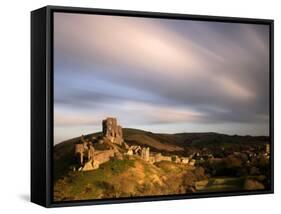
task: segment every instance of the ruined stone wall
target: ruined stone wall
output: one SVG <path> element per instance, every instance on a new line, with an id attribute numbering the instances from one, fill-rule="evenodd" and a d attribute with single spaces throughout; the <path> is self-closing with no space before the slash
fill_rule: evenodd
<path id="1" fill-rule="evenodd" d="M 75 144 L 75 154 L 79 154 L 82 153 L 83 155 L 84 149 L 84 145 L 82 144 Z"/>
<path id="2" fill-rule="evenodd" d="M 101 164 L 106 162 L 110 160 L 111 157 L 114 157 L 114 152 L 115 154 L 114 150 L 107 150 L 103 151 L 100 151 L 95 153 L 94 157 L 94 161 L 97 161 Z"/>
<path id="3" fill-rule="evenodd" d="M 141 149 L 141 158 L 146 161 L 149 161 L 150 157 L 150 151 L 149 147 L 145 148 L 145 147 Z"/>
<path id="4" fill-rule="evenodd" d="M 92 170 L 97 169 L 99 168 L 100 164 L 104 163 L 110 160 L 111 157 L 114 157 L 115 153 L 115 151 L 113 150 L 106 150 L 104 151 L 98 151 L 94 152 L 93 157 L 86 162 L 80 169 L 80 171 L 88 171 Z"/>
<path id="5" fill-rule="evenodd" d="M 91 145 L 90 145 L 87 153 L 88 159 L 88 160 L 93 159 L 95 154 L 95 150 L 93 146 Z"/>
<path id="6" fill-rule="evenodd" d="M 163 161 L 172 161 L 172 157 L 168 156 L 162 156 L 161 159 Z"/>
<path id="7" fill-rule="evenodd" d="M 181 159 L 181 163 L 186 164 L 190 163 L 189 162 L 189 158 L 183 157 Z"/>
<path id="8" fill-rule="evenodd" d="M 80 164 L 83 164 L 84 152 L 84 145 L 82 144 L 76 144 L 75 147 L 75 155 L 79 156 L 79 160 Z"/>

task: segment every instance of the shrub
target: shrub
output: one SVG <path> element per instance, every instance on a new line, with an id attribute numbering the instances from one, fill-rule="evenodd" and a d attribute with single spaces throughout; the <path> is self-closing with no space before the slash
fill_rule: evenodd
<path id="1" fill-rule="evenodd" d="M 189 171 L 188 171 L 184 174 L 183 179 L 182 185 L 186 191 L 187 192 L 193 192 L 193 190 L 195 187 L 195 183 L 197 179 L 195 174 L 193 172 Z"/>
<path id="2" fill-rule="evenodd" d="M 203 167 L 197 167 L 194 172 L 195 176 L 196 176 L 197 180 L 201 180 L 205 178 L 205 171 Z"/>
<path id="3" fill-rule="evenodd" d="M 264 185 L 261 183 L 255 180 L 251 179 L 246 179 L 244 185 L 244 189 L 249 190 L 259 190 L 264 189 Z"/>
<path id="4" fill-rule="evenodd" d="M 112 160 L 107 163 L 109 163 L 109 167 L 111 170 L 113 174 L 121 173 L 122 172 L 131 167 L 134 167 L 134 160 Z"/>
<path id="5" fill-rule="evenodd" d="M 237 168 L 242 166 L 242 160 L 237 157 L 233 156 L 234 155 L 229 155 L 225 160 L 226 167 L 229 168 Z"/>

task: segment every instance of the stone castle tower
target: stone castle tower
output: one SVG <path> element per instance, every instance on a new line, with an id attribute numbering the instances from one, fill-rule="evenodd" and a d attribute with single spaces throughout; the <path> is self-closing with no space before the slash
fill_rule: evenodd
<path id="1" fill-rule="evenodd" d="M 102 121 L 103 132 L 103 136 L 107 138 L 113 143 L 115 143 L 121 145 L 123 141 L 123 137 L 122 128 L 121 126 L 117 124 L 117 119 L 115 118 L 106 118 L 106 119 Z"/>

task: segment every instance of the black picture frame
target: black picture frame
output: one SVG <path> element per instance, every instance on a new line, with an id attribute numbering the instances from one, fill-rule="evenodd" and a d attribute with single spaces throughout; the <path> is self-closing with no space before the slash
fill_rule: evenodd
<path id="1" fill-rule="evenodd" d="M 47 6 L 31 12 L 31 201 L 45 207 L 55 207 L 85 205 L 118 203 L 137 202 L 167 200 L 229 196 L 264 194 L 274 193 L 274 21 L 267 19 L 258 19 L 226 17 L 178 14 L 152 12 L 134 11 L 98 9 L 71 7 L 53 6 Z M 53 83 L 53 16 L 54 12 L 76 13 L 83 14 L 93 14 L 117 16 L 140 17 L 146 17 L 166 19 L 196 20 L 217 22 L 240 23 L 247 23 L 268 25 L 270 29 L 270 96 L 270 150 L 271 154 L 270 158 L 271 168 L 271 188 L 266 190 L 212 193 L 208 193 L 185 195 L 151 196 L 132 198 L 122 198 L 80 201 L 58 202 L 53 202 L 53 184 L 52 180 L 53 154 Z"/>

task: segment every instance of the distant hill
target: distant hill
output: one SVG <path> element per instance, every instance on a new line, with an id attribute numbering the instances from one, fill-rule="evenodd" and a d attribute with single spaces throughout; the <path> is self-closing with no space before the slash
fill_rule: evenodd
<path id="1" fill-rule="evenodd" d="M 171 134 L 166 134 L 154 133 L 136 129 L 132 129 L 127 128 L 123 129 L 123 134 L 125 142 L 130 145 L 134 144 L 135 145 L 148 146 L 153 149 L 159 151 L 165 151 L 170 152 L 179 151 L 183 151 L 183 145 L 179 144 L 180 140 L 181 140 L 178 136 Z"/>
<path id="2" fill-rule="evenodd" d="M 248 135 L 244 136 L 222 134 L 213 132 L 199 133 L 177 133 L 173 134 L 155 133 L 150 132 L 136 129 L 126 128 L 123 131 L 125 140 L 128 144 L 133 143 L 141 145 L 148 145 L 154 148 L 159 150 L 174 151 L 178 151 L 182 150 L 185 146 L 202 146 L 228 144 L 226 143 L 233 144 L 258 143 L 263 143 L 269 141 L 269 137 L 265 136 L 252 136 Z"/>

